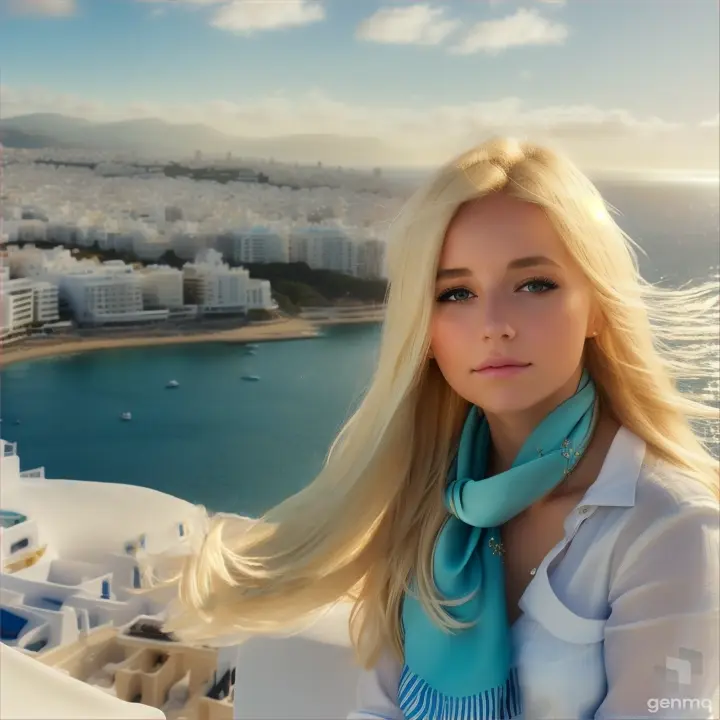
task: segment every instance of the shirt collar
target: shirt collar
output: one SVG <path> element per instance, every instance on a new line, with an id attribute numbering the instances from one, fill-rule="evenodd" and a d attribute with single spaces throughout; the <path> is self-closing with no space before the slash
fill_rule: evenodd
<path id="1" fill-rule="evenodd" d="M 635 506 L 636 487 L 644 463 L 646 452 L 646 443 L 639 437 L 624 427 L 620 427 L 612 442 L 597 478 L 584 495 L 581 505 L 586 506 L 631 507 Z"/>

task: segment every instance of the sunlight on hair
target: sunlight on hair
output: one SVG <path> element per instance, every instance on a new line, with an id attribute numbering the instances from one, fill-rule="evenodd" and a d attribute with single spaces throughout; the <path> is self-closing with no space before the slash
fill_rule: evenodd
<path id="1" fill-rule="evenodd" d="M 595 196 L 590 196 L 587 201 L 589 213 L 594 220 L 601 224 L 607 224 L 613 222 L 611 215 L 606 204 L 602 199 Z"/>

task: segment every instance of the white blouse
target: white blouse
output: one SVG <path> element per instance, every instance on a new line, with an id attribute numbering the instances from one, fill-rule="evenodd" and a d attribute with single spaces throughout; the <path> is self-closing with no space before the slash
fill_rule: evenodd
<path id="1" fill-rule="evenodd" d="M 720 717 L 720 515 L 717 500 L 705 489 L 664 464 L 645 462 L 645 442 L 622 427 L 613 442 L 597 479 L 564 523 L 565 537 L 547 554 L 519 601 L 522 614 L 511 629 L 525 709 L 521 720 L 552 720 L 668 718 L 709 719 Z M 349 714 L 349 720 L 405 720 L 397 701 L 402 666 L 388 654 L 370 671 L 362 673 L 358 686 L 356 712 Z M 426 720 L 455 720 L 456 714 L 447 711 Z M 476 711 L 466 711 L 456 717 L 487 720 Z M 424 717 L 421 707 L 414 707 L 412 717 Z"/>

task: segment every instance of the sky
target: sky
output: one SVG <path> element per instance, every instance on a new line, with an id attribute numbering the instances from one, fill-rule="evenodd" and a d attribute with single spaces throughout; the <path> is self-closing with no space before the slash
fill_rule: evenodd
<path id="1" fill-rule="evenodd" d="M 720 75 L 719 0 L 0 0 L 0 118 L 35 112 L 55 112 L 99 121 L 154 116 L 171 122 L 204 123 L 230 134 L 246 136 L 329 133 L 352 137 L 378 137 L 417 165 L 432 164 L 494 134 L 519 135 L 555 144 L 592 168 L 719 170 L 718 121 Z"/>

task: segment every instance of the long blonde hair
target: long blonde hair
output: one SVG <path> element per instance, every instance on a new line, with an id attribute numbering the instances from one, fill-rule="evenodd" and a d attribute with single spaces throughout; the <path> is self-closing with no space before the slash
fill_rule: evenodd
<path id="1" fill-rule="evenodd" d="M 654 455 L 717 491 L 717 463 L 693 429 L 693 421 L 718 415 L 712 408 L 678 389 L 677 382 L 711 373 L 717 345 L 717 283 L 677 291 L 657 288 L 641 279 L 631 242 L 614 222 L 598 190 L 567 159 L 546 148 L 508 139 L 494 139 L 455 158 L 413 195 L 393 225 L 388 249 L 389 287 L 387 310 L 376 373 L 361 405 L 341 431 L 319 476 L 307 487 L 255 521 L 228 515 L 212 517 L 200 551 L 186 559 L 178 577 L 179 602 L 167 626 L 187 640 L 207 640 L 231 633 L 281 633 L 292 629 L 339 600 L 352 601 L 351 637 L 361 663 L 369 668 L 385 646 L 402 655 L 400 608 L 410 574 L 416 574 L 421 602 L 444 627 L 455 627 L 432 583 L 431 555 L 436 535 L 445 517 L 442 497 L 448 464 L 468 404 L 447 385 L 435 364 L 427 360 L 437 262 L 448 225 L 462 203 L 499 191 L 542 207 L 593 288 L 604 321 L 601 334 L 587 345 L 587 364 L 605 404 L 620 423 L 642 438 Z"/>

